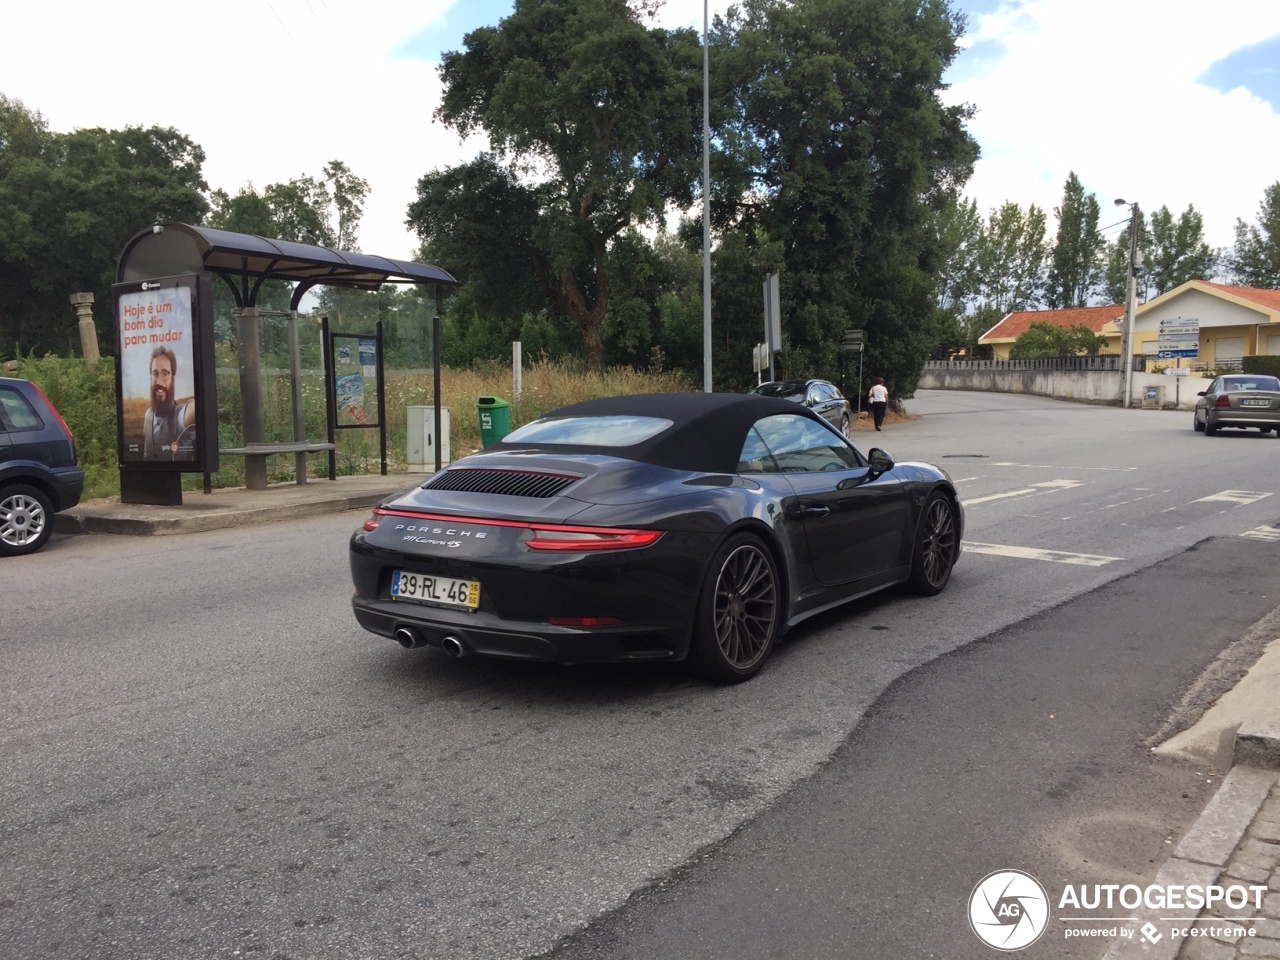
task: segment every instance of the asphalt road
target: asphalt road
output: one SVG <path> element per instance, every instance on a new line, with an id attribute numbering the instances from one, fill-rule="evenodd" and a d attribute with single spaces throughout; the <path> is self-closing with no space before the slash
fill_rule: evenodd
<path id="1" fill-rule="evenodd" d="M 58 537 L 40 554 L 0 566 L 7 615 L 0 627 L 0 956 L 10 959 L 189 956 L 515 958 L 544 952 L 788 799 L 796 783 L 815 783 L 882 693 L 916 667 L 1180 555 L 1210 537 L 1256 552 L 1280 516 L 1275 491 L 1280 440 L 1255 436 L 1202 437 L 1190 430 L 1190 414 L 1115 410 L 1013 396 L 929 393 L 909 405 L 926 416 L 873 437 L 898 458 L 932 460 L 950 469 L 967 504 L 967 550 L 946 593 L 928 601 L 886 593 L 805 625 L 752 682 L 732 688 L 705 685 L 667 667 L 568 669 L 449 660 L 431 651 L 408 651 L 359 631 L 350 615 L 345 550 L 354 515 L 149 540 L 103 536 Z M 1082 635 L 1107 613 L 1073 602 Z M 1019 855 L 995 843 L 993 858 Z"/>
<path id="2" fill-rule="evenodd" d="M 1154 757 L 1147 744 L 1206 665 L 1276 606 L 1280 583 L 1273 545 L 1220 538 L 1084 595 L 917 669 L 896 683 L 872 708 L 831 762 L 734 836 L 545 956 L 550 960 L 805 958 L 809 960 L 880 960 L 885 957 L 983 960 L 998 955 L 971 932 L 967 913 L 969 894 L 984 876 L 1010 868 L 1030 873 L 1047 888 L 1053 909 L 1045 935 L 1024 954 L 1030 958 L 1100 958 L 1109 942 L 1074 935 L 1110 925 L 1063 920 L 1090 912 L 1056 909 L 1065 884 L 1148 884 L 1219 784 L 1212 767 Z"/>

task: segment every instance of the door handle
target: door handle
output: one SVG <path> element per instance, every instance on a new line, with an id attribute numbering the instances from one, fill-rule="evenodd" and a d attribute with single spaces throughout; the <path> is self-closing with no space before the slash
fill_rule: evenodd
<path id="1" fill-rule="evenodd" d="M 802 508 L 803 515 L 807 518 L 816 518 L 828 515 L 831 512 L 830 507 L 823 505 L 807 505 Z"/>

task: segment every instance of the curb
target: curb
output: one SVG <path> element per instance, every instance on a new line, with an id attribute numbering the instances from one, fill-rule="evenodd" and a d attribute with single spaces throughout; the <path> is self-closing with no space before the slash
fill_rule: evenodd
<path id="1" fill-rule="evenodd" d="M 100 533 L 137 536 L 158 536 L 209 531 L 262 523 L 301 518 L 371 507 L 386 497 L 386 493 L 374 494 L 342 495 L 315 501 L 264 506 L 246 509 L 238 508 L 201 508 L 206 512 L 169 517 L 136 517 L 77 514 L 70 512 L 58 514 L 55 519 L 55 532 L 70 534 Z"/>
<path id="2" fill-rule="evenodd" d="M 1240 764 L 1232 768 L 1197 820 L 1156 875 L 1152 885 L 1196 884 L 1205 885 L 1218 883 L 1233 855 L 1280 777 L 1275 769 Z M 1186 938 L 1171 935 L 1149 942 L 1138 935 L 1143 926 L 1159 919 L 1164 910 L 1144 908 L 1132 914 L 1124 928 L 1130 935 L 1114 939 L 1103 960 L 1175 960 Z M 1280 745 L 1270 741 L 1273 748 Z"/>

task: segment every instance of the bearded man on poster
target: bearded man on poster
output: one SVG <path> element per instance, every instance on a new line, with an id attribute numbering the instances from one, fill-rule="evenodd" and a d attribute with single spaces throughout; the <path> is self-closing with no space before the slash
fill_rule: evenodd
<path id="1" fill-rule="evenodd" d="M 151 406 L 147 409 L 144 420 L 144 459 L 166 459 L 189 458 L 193 455 L 195 440 L 195 399 L 178 402 L 175 397 L 177 359 L 173 349 L 158 345 L 152 352 L 150 363 L 150 380 Z"/>

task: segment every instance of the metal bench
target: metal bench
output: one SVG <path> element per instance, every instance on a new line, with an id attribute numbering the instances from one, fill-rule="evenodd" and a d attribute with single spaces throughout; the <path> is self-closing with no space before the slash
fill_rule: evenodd
<path id="1" fill-rule="evenodd" d="M 266 457 L 273 454 L 295 454 L 296 483 L 301 484 L 307 483 L 305 455 L 311 453 L 335 451 L 335 444 L 324 442 L 292 441 L 294 442 L 252 442 L 240 447 L 219 449 L 220 455 L 239 455 L 249 457 L 262 457 L 264 466 Z M 335 479 L 331 474 L 330 479 Z"/>

